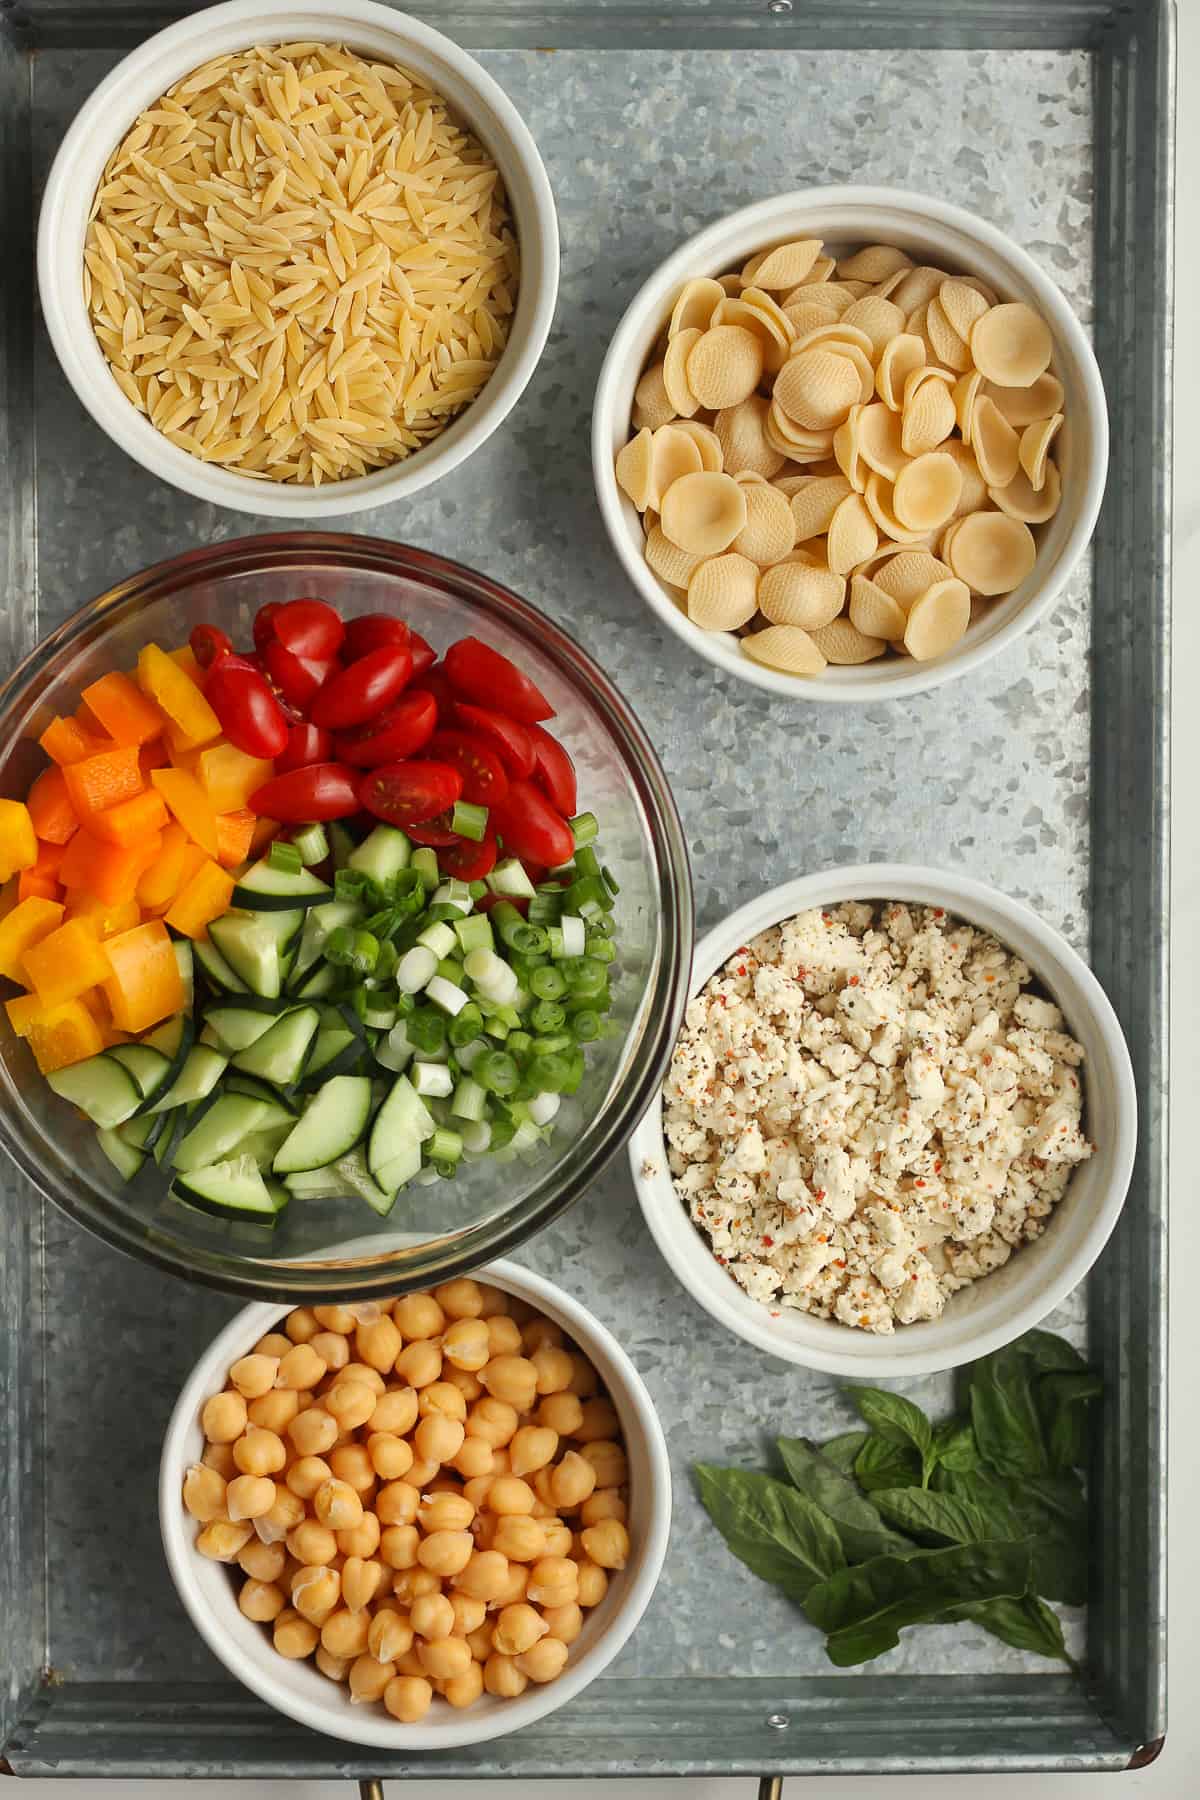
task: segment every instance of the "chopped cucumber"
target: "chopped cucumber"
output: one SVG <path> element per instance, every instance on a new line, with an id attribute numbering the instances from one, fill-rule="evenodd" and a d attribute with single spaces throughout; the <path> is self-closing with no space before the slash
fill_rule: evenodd
<path id="1" fill-rule="evenodd" d="M 176 1176 L 173 1186 L 189 1204 L 218 1217 L 233 1215 L 252 1216 L 264 1222 L 272 1221 L 286 1204 L 289 1197 L 285 1188 L 275 1183 L 268 1184 L 250 1156 L 242 1156 Z"/>
<path id="2" fill-rule="evenodd" d="M 96 1133 L 101 1150 L 125 1181 L 131 1181 L 139 1174 L 146 1160 L 146 1152 L 129 1144 L 115 1129 L 101 1129 Z"/>
<path id="3" fill-rule="evenodd" d="M 324 962 L 301 980 L 296 991 L 296 998 L 305 1000 L 324 998 L 336 990 L 338 983 L 338 972 L 333 965 Z"/>
<path id="4" fill-rule="evenodd" d="M 263 1011 L 231 1005 L 210 1009 L 206 1015 L 206 1028 L 216 1032 L 222 1048 L 232 1054 L 247 1048 L 270 1030 L 274 1021 L 273 1016 Z"/>
<path id="5" fill-rule="evenodd" d="M 268 1082 L 254 1075 L 243 1072 L 236 1067 L 231 1067 L 224 1084 L 227 1091 L 239 1093 L 261 1100 L 281 1114 L 285 1115 L 290 1125 L 299 1115 L 299 1111 L 286 1096 Z"/>
<path id="6" fill-rule="evenodd" d="M 160 1115 L 163 1124 L 163 1128 L 154 1143 L 153 1150 L 154 1159 L 159 1168 L 167 1165 L 172 1152 L 186 1128 L 186 1108 L 181 1106 L 171 1112 Z"/>
<path id="7" fill-rule="evenodd" d="M 291 1121 L 267 1129 L 261 1127 L 242 1140 L 238 1148 L 238 1154 L 252 1157 L 259 1169 L 265 1173 L 270 1171 L 276 1154 L 292 1129 Z"/>
<path id="8" fill-rule="evenodd" d="M 419 1174 L 422 1166 L 421 1146 L 414 1140 L 401 1147 L 398 1153 L 374 1172 L 379 1187 L 394 1198 L 399 1189 Z"/>
<path id="9" fill-rule="evenodd" d="M 340 1023 L 335 1027 L 323 1027 L 318 1030 L 302 1082 L 303 1087 L 312 1087 L 334 1075 L 350 1073 L 363 1054 L 363 1046 L 360 1038 Z"/>
<path id="10" fill-rule="evenodd" d="M 278 936 L 265 922 L 265 914 L 231 912 L 210 922 L 209 929 L 210 938 L 244 987 L 252 993 L 266 997 L 278 997 L 282 987 L 282 974 Z M 289 913 L 280 916 L 290 920 L 301 915 Z"/>
<path id="11" fill-rule="evenodd" d="M 173 942 L 173 948 L 182 984 L 185 1009 L 190 1012 L 194 1004 L 194 956 L 192 942 L 185 938 L 175 938 Z"/>
<path id="12" fill-rule="evenodd" d="M 223 1094 L 206 1112 L 201 1120 L 189 1130 L 174 1153 L 172 1160 L 175 1168 L 182 1173 L 206 1167 L 229 1157 L 239 1150 L 244 1140 L 261 1127 L 266 1110 L 264 1103 L 239 1094 Z"/>
<path id="13" fill-rule="evenodd" d="M 371 1085 L 368 1077 L 341 1075 L 332 1077 L 319 1088 L 276 1156 L 273 1167 L 277 1174 L 288 1174 L 321 1167 L 335 1161 L 356 1145 L 365 1132 L 371 1109 Z"/>
<path id="14" fill-rule="evenodd" d="M 210 985 L 219 990 L 242 993 L 247 992 L 247 984 L 241 979 L 212 942 L 195 942 L 193 946 L 195 959 L 199 964 Z"/>
<path id="15" fill-rule="evenodd" d="M 107 1053 L 122 1064 L 133 1076 L 143 1101 L 165 1090 L 165 1083 L 170 1079 L 174 1060 L 144 1043 L 130 1043 L 113 1046 Z"/>
<path id="16" fill-rule="evenodd" d="M 319 1024 L 320 1016 L 317 1007 L 309 1005 L 280 1017 L 261 1038 L 232 1058 L 236 1068 L 282 1087 L 292 1086 L 302 1076 Z"/>
<path id="17" fill-rule="evenodd" d="M 348 855 L 347 866 L 382 884 L 410 865 L 412 851 L 411 842 L 404 832 L 394 827 L 382 824 L 375 827 L 361 844 Z"/>
<path id="18" fill-rule="evenodd" d="M 133 1075 L 124 1065 L 106 1053 L 100 1054 L 53 1072 L 46 1077 L 53 1091 L 79 1108 L 98 1126 L 111 1131 L 138 1110 L 142 1096 Z"/>
<path id="19" fill-rule="evenodd" d="M 152 1112 L 162 1112 L 203 1099 L 211 1093 L 227 1066 L 229 1059 L 208 1046 L 194 1045 L 188 1053 L 179 1076 L 165 1093 L 154 1098 L 148 1109 Z"/>
<path id="20" fill-rule="evenodd" d="M 332 890 L 305 868 L 294 871 L 279 869 L 264 859 L 245 871 L 239 878 L 233 890 L 233 906 L 261 911 L 285 910 L 316 905 L 333 899 Z"/>
<path id="21" fill-rule="evenodd" d="M 376 1117 L 369 1139 L 367 1158 L 370 1173 L 378 1180 L 385 1165 L 409 1153 L 410 1146 L 416 1147 L 419 1164 L 419 1146 L 436 1130 L 436 1124 L 421 1098 L 405 1075 L 400 1075 L 393 1084 Z M 379 1185 L 387 1187 L 388 1183 L 381 1181 Z"/>
<path id="22" fill-rule="evenodd" d="M 306 915 L 296 961 L 291 974 L 293 984 L 322 960 L 328 939 L 337 928 L 357 924 L 365 915 L 364 908 L 354 902 L 333 900 L 325 904 L 313 907 Z"/>
<path id="23" fill-rule="evenodd" d="M 340 821 L 331 821 L 327 828 L 335 869 L 340 869 L 347 866 L 348 860 L 355 848 L 354 838 Z"/>

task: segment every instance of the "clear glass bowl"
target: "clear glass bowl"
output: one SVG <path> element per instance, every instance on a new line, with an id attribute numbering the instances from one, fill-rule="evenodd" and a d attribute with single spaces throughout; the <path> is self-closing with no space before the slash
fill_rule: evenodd
<path id="1" fill-rule="evenodd" d="M 577 764 L 581 806 L 598 815 L 603 852 L 621 887 L 616 914 L 619 977 L 614 984 L 615 1033 L 589 1048 L 588 1076 L 559 1114 L 551 1141 L 528 1159 L 470 1163 L 454 1180 L 402 1190 L 390 1217 L 381 1220 L 360 1200 L 295 1200 L 273 1229 L 216 1221 L 167 1199 L 164 1175 L 147 1170 L 126 1185 L 108 1163 L 87 1120 L 53 1095 L 0 1008 L 0 1143 L 43 1194 L 103 1240 L 175 1274 L 240 1295 L 288 1300 L 336 1291 L 345 1296 L 397 1291 L 447 1279 L 510 1251 L 580 1196 L 631 1133 L 662 1078 L 685 1003 L 693 937 L 692 891 L 684 835 L 662 768 L 638 721 L 600 668 L 560 629 L 507 589 L 442 557 L 381 540 L 318 533 L 290 533 L 229 542 L 176 557 L 127 580 L 85 606 L 40 645 L 0 690 L 0 795 L 22 799 L 45 760 L 36 740 L 53 714 L 74 712 L 82 688 L 107 670 L 132 667 L 146 642 L 178 646 L 201 619 L 218 624 L 237 642 L 248 643 L 253 612 L 263 604 L 317 593 L 348 615 L 383 610 L 402 616 L 440 650 L 464 633 L 477 633 L 528 671 L 556 708 L 555 728 Z"/>

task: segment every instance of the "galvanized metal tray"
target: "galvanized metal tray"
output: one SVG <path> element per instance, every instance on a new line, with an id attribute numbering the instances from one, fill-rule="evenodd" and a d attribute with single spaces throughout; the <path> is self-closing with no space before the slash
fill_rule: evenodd
<path id="1" fill-rule="evenodd" d="M 161 1430 L 179 1383 L 231 1303 L 173 1284 L 89 1241 L 9 1173 L 0 1214 L 0 1659 L 0 1767 L 22 1775 L 627 1774 L 1130 1767 L 1156 1755 L 1164 1728 L 1164 1368 L 1167 722 L 1172 13 L 1167 0 L 677 0 L 670 12 L 636 0 L 426 0 L 414 9 L 477 50 L 526 115 L 546 158 L 560 207 L 565 257 L 559 318 L 541 369 L 508 426 L 464 468 L 410 505 L 359 517 L 354 528 L 439 549 L 488 570 L 564 622 L 615 674 L 662 752 L 689 830 L 703 924 L 791 874 L 844 861 L 897 858 L 958 865 L 1027 899 L 1089 956 L 1121 1015 L 1137 1069 L 1143 1137 L 1122 1226 L 1093 1277 L 1052 1322 L 1088 1348 L 1108 1383 L 1094 1470 L 1093 1599 L 1068 1625 L 1087 1672 L 1078 1683 L 964 1625 L 910 1633 L 901 1648 L 862 1672 L 833 1673 L 805 1620 L 730 1559 L 694 1501 L 686 1469 L 695 1457 L 754 1460 L 765 1435 L 782 1427 L 823 1437 L 849 1420 L 833 1383 L 756 1355 L 697 1311 L 651 1248 L 621 1166 L 525 1252 L 620 1333 L 651 1387 L 669 1436 L 678 1486 L 673 1546 L 654 1605 L 609 1674 L 546 1725 L 453 1756 L 363 1755 L 283 1721 L 222 1676 L 177 1606 L 158 1550 L 153 1475 Z M 616 568 L 591 498 L 587 433 L 591 391 L 610 329 L 640 278 L 685 235 L 746 201 L 791 187 L 859 178 L 929 189 L 1005 226 L 1047 265 L 1094 332 L 1115 422 L 1112 474 L 1091 568 L 1080 570 L 1051 620 L 980 674 L 912 704 L 837 710 L 778 703 L 717 675 L 655 626 Z M 74 108 L 127 46 L 191 7 L 105 0 L 0 0 L 0 127 L 4 144 L 0 480 L 5 585 L 0 650 L 6 668 L 82 601 L 137 567 L 245 525 L 159 485 L 110 447 L 69 394 L 35 316 L 31 238 L 40 180 Z M 912 1388 L 933 1408 L 948 1402 L 947 1382 Z"/>

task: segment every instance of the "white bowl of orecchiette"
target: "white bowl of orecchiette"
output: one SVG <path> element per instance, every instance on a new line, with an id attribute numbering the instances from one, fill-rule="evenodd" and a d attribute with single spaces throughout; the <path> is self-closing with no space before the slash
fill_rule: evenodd
<path id="1" fill-rule="evenodd" d="M 796 699 L 866 701 L 910 696 L 980 666 L 1048 613 L 1087 550 L 1103 495 L 1108 451 L 1106 402 L 1093 351 L 1067 300 L 1032 258 L 994 226 L 942 201 L 898 191 L 849 186 L 788 194 L 747 207 L 691 238 L 648 278 L 623 315 L 601 370 L 593 417 L 593 471 L 605 528 L 631 580 L 663 621 L 711 663 L 764 690 Z"/>

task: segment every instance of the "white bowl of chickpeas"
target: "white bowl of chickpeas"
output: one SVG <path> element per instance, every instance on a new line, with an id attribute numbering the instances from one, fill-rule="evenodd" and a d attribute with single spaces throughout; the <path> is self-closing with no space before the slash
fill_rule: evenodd
<path id="1" fill-rule="evenodd" d="M 465 1278 L 395 1300 L 293 1308 L 256 1303 L 239 1314 L 209 1347 L 186 1383 L 169 1423 L 160 1466 L 160 1524 L 170 1572 L 191 1619 L 214 1654 L 258 1697 L 309 1728 L 361 1745 L 424 1750 L 462 1746 L 515 1731 L 565 1704 L 602 1671 L 629 1637 L 650 1599 L 665 1558 L 671 1511 L 669 1462 L 662 1430 L 640 1376 L 609 1332 L 557 1287 L 511 1263 L 499 1263 L 481 1281 Z"/>

